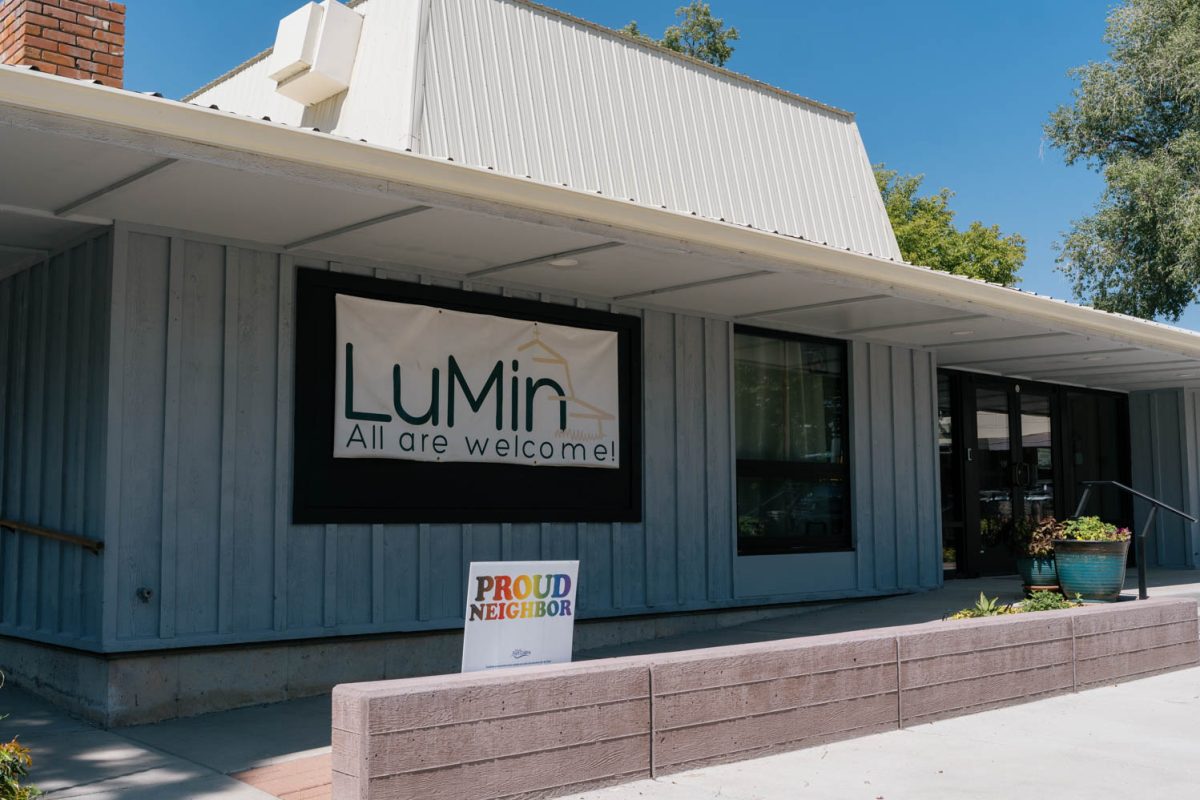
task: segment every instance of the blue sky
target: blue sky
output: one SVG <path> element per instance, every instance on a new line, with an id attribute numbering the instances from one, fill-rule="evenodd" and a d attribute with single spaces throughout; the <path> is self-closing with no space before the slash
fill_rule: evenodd
<path id="1" fill-rule="evenodd" d="M 907 173 L 924 173 L 929 192 L 946 185 L 957 193 L 953 205 L 962 226 L 976 219 L 1025 236 L 1030 246 L 1021 287 L 1069 299 L 1071 286 L 1054 268 L 1053 244 L 1072 219 L 1088 214 L 1103 188 L 1101 177 L 1081 166 L 1068 168 L 1043 141 L 1041 127 L 1050 111 L 1070 98 L 1069 68 L 1106 57 L 1102 36 L 1109 0 L 1018 0 L 979 2 L 959 0 L 800 2 L 792 0 L 711 0 L 715 13 L 738 27 L 742 35 L 729 67 L 769 83 L 855 112 L 870 158 Z M 177 98 L 272 44 L 278 19 L 301 5 L 301 0 L 127 0 L 128 21 L 126 83 L 130 89 L 158 91 Z M 547 0 L 551 6 L 615 28 L 635 18 L 645 32 L 657 33 L 672 22 L 677 0 Z M 1200 311 L 1192 309 L 1182 323 L 1200 329 Z"/>

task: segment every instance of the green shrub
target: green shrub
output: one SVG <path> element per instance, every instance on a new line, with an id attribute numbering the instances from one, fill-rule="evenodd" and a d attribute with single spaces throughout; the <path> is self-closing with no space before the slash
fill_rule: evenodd
<path id="1" fill-rule="evenodd" d="M 0 800 L 31 800 L 42 795 L 41 791 L 33 787 L 21 785 L 21 781 L 27 776 L 32 764 L 32 759 L 29 749 L 20 744 L 15 736 L 9 743 L 0 743 Z M 0 689 L 4 684 L 4 674 L 0 671 Z M 8 715 L 0 715 L 1 721 Z"/>
<path id="2" fill-rule="evenodd" d="M 1036 591 L 1031 593 L 1027 599 L 1020 603 L 1017 610 L 1021 612 L 1032 612 L 1067 609 L 1079 606 L 1081 603 L 1068 600 L 1056 591 Z"/>
<path id="3" fill-rule="evenodd" d="M 1035 591 L 1025 600 L 1015 605 L 999 603 L 999 597 L 989 599 L 981 592 L 979 599 L 974 606 L 963 609 L 947 618 L 953 620 L 978 618 L 1020 613 L 1067 609 L 1083 605 L 1077 594 L 1075 601 L 1066 600 L 1059 592 L 1049 591 Z"/>
<path id="4" fill-rule="evenodd" d="M 1023 519 L 1012 523 L 1007 541 L 1011 550 L 1017 557 L 1048 558 L 1053 557 L 1053 540 L 1059 537 L 1062 524 L 1053 517 L 1045 517 L 1039 520 Z"/>
<path id="5" fill-rule="evenodd" d="M 26 777 L 32 764 L 31 752 L 15 739 L 7 743 L 0 743 L 0 800 L 31 800 L 42 795 L 36 788 L 21 785 L 22 779 Z"/>
<path id="6" fill-rule="evenodd" d="M 964 619 L 988 617 L 1016 613 L 1012 605 L 999 603 L 998 597 L 989 599 L 981 592 L 978 600 L 974 606 L 959 611 L 949 617 L 949 619 Z"/>
<path id="7" fill-rule="evenodd" d="M 1062 538 L 1071 540 L 1084 541 L 1121 541 L 1130 539 L 1130 531 L 1126 528 L 1119 528 L 1113 524 L 1104 522 L 1098 516 L 1088 516 L 1066 521 L 1061 527 L 1060 534 Z"/>

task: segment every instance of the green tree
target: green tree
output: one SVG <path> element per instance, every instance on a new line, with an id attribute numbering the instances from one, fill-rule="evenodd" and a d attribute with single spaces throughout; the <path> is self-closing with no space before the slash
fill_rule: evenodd
<path id="1" fill-rule="evenodd" d="M 952 273 L 1010 286 L 1019 281 L 1017 274 L 1025 259 L 1026 245 L 1024 238 L 1017 234 L 1002 235 L 997 225 L 987 226 L 976 220 L 961 232 L 954 224 L 955 212 L 948 206 L 954 192 L 944 188 L 932 195 L 918 196 L 923 176 L 902 175 L 881 165 L 875 165 L 875 177 L 903 257 L 908 262 Z"/>
<path id="2" fill-rule="evenodd" d="M 677 8 L 675 14 L 680 22 L 665 29 L 663 38 L 655 43 L 670 49 L 718 66 L 724 66 L 735 50 L 730 43 L 739 39 L 738 29 L 731 27 L 726 28 L 723 20 L 712 16 L 710 5 L 699 0 L 693 0 L 688 5 Z M 656 41 L 640 31 L 637 21 L 632 21 L 620 31 L 651 42 Z"/>
<path id="3" fill-rule="evenodd" d="M 1142 316 L 1176 319 L 1197 299 L 1200 288 L 1200 0 L 1130 0 L 1110 11 L 1105 39 L 1110 48 L 1108 61 L 1091 63 L 1070 71 L 1078 83 L 1071 103 L 1054 111 L 1044 129 L 1049 142 L 1061 150 L 1068 165 L 1080 162 L 1104 174 L 1106 187 L 1092 215 L 1075 221 L 1059 243 L 1059 267 L 1071 278 L 1076 295 L 1102 309 Z"/>

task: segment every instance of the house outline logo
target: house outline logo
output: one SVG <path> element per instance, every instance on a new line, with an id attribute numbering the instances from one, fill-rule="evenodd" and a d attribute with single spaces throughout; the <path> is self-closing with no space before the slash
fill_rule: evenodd
<path id="1" fill-rule="evenodd" d="M 567 418 L 594 421 L 596 425 L 595 432 L 573 429 L 559 431 L 556 435 L 578 441 L 598 441 L 606 438 L 604 426 L 606 422 L 612 422 L 616 420 L 615 416 L 600 407 L 577 396 L 575 391 L 570 360 L 548 344 L 541 337 L 539 327 L 535 321 L 533 338 L 518 347 L 518 352 L 524 354 L 532 350 L 540 350 L 544 355 L 531 354 L 530 358 L 534 363 L 559 367 L 562 371 L 566 390 L 565 394 L 548 397 L 555 402 L 568 402 Z"/>

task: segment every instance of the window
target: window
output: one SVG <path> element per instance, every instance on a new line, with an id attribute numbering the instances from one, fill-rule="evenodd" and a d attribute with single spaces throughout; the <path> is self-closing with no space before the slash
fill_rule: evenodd
<path id="1" fill-rule="evenodd" d="M 851 549 L 846 349 L 845 343 L 739 328 L 734 335 L 735 411 L 737 459 L 737 523 L 739 556 Z"/>

